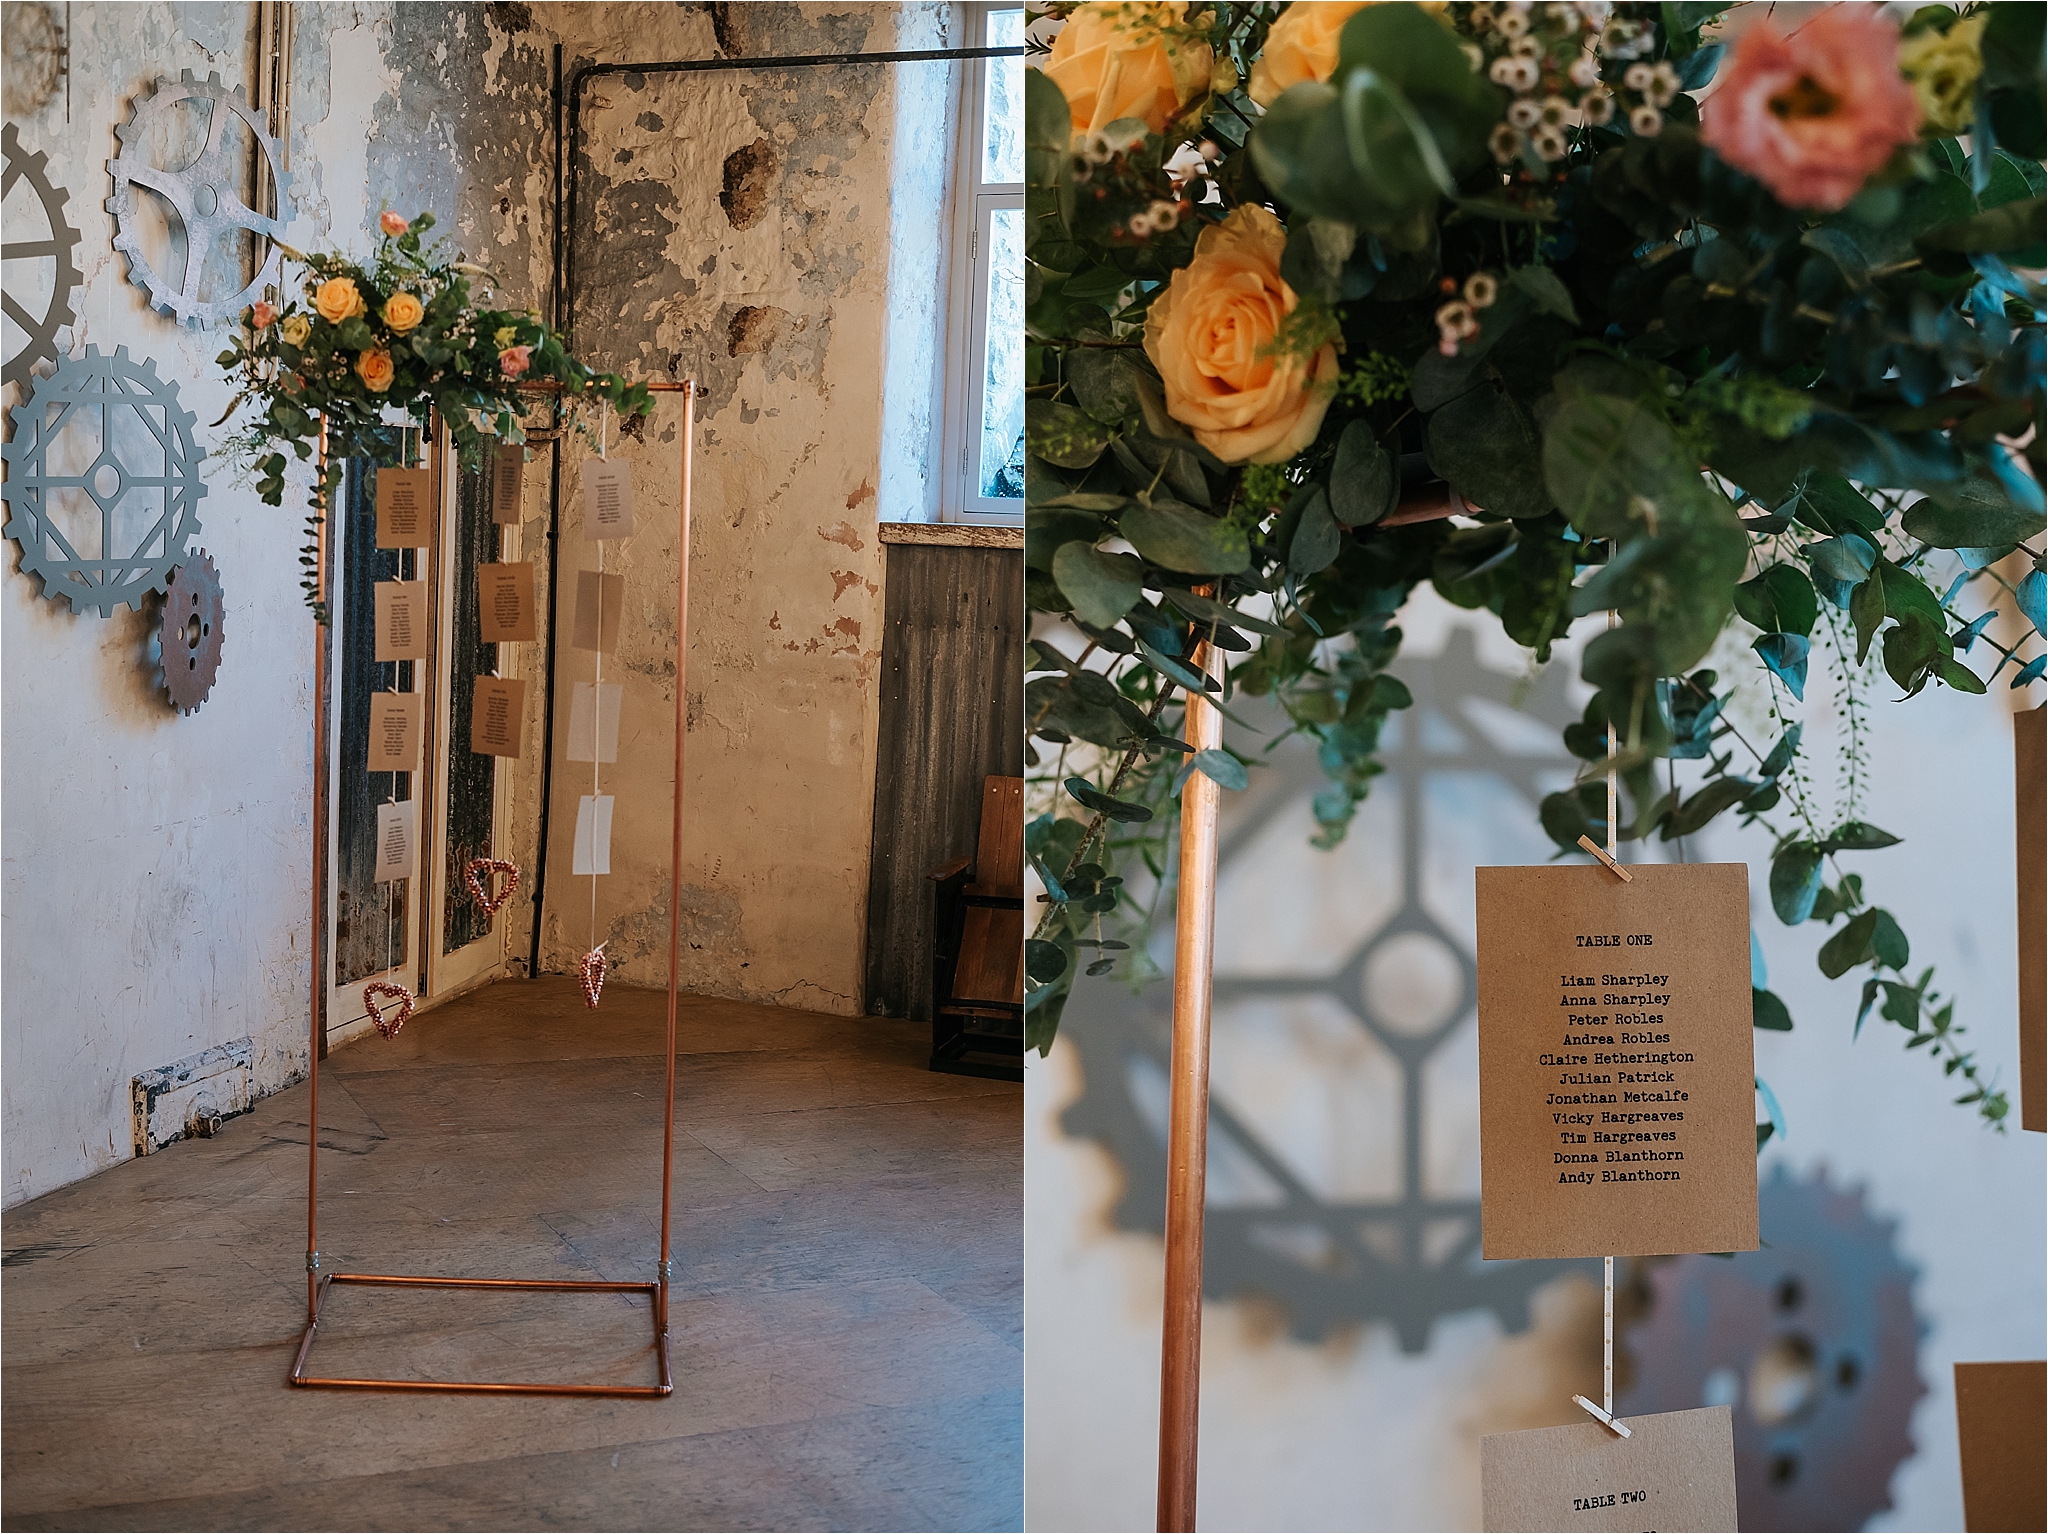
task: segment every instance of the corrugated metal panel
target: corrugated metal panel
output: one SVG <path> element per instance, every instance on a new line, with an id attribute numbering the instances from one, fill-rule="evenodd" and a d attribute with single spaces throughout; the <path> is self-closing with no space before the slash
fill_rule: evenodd
<path id="1" fill-rule="evenodd" d="M 1023 563 L 1019 550 L 897 544 L 888 549 L 874 825 L 867 928 L 866 987 L 868 1010 L 923 1020 L 930 1017 L 931 887 L 925 875 L 937 864 L 974 854 L 984 776 L 1023 774 Z"/>

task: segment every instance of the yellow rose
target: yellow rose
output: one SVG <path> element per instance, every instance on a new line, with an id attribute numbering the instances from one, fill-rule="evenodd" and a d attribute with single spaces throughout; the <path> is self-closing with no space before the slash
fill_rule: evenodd
<path id="1" fill-rule="evenodd" d="M 1186 0 L 1090 0 L 1071 11 L 1042 68 L 1067 97 L 1076 133 L 1096 132 L 1122 118 L 1142 118 L 1153 133 L 1163 132 L 1183 108 L 1210 87 L 1213 59 L 1209 44 L 1179 31 L 1185 26 Z"/>
<path id="2" fill-rule="evenodd" d="M 1337 65 L 1340 34 L 1346 22 L 1369 0 L 1294 0 L 1271 26 L 1261 54 L 1252 67 L 1247 93 L 1261 106 L 1270 106 L 1287 88 L 1304 81 L 1327 81 Z"/>
<path id="3" fill-rule="evenodd" d="M 373 392 L 383 392 L 389 389 L 393 381 L 395 370 L 391 355 L 388 351 L 381 349 L 370 349 L 360 354 L 355 369 L 365 386 Z"/>
<path id="4" fill-rule="evenodd" d="M 1282 463 L 1313 442 L 1335 390 L 1338 368 L 1335 343 L 1325 343 L 1309 358 L 1286 353 L 1281 332 L 1299 299 L 1278 273 L 1287 235 L 1279 220 L 1265 208 L 1246 204 L 1200 234 L 1192 263 L 1173 273 L 1167 291 L 1154 300 L 1146 319 L 1144 347 L 1162 376 L 1168 413 L 1191 429 L 1198 442 L 1225 462 Z"/>
<path id="5" fill-rule="evenodd" d="M 311 331 L 311 319 L 303 314 L 294 314 L 282 320 L 280 328 L 284 341 L 295 347 L 303 347 Z"/>
<path id="6" fill-rule="evenodd" d="M 401 291 L 393 295 L 385 304 L 382 311 L 382 318 L 393 334 L 404 335 L 419 325 L 424 317 L 424 305 L 418 297 L 409 292 Z"/>
<path id="7" fill-rule="evenodd" d="M 1899 69 L 1912 83 L 1927 124 L 1945 133 L 1968 131 L 1974 119 L 1974 88 L 1982 71 L 1981 38 L 1990 15 L 1982 11 L 1953 23 L 1945 34 L 1932 27 L 1902 40 L 1899 47 Z"/>
<path id="8" fill-rule="evenodd" d="M 355 284 L 351 278 L 337 277 L 322 283 L 315 293 L 315 308 L 322 318 L 331 324 L 339 324 L 348 318 L 363 313 L 365 307 Z"/>

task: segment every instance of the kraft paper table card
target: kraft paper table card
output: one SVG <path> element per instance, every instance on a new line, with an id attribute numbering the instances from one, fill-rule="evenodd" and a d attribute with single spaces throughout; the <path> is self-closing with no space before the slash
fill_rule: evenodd
<path id="1" fill-rule="evenodd" d="M 2026 1131 L 2048 1131 L 2048 704 L 2014 715 L 2017 849 L 2016 859 L 2018 926 L 2020 1095 L 2021 1125 Z"/>
<path id="2" fill-rule="evenodd" d="M 429 542 L 430 520 L 431 475 L 429 470 L 382 467 L 376 471 L 376 548 L 418 548 Z"/>
<path id="3" fill-rule="evenodd" d="M 572 876 L 608 874 L 614 798 L 610 795 L 586 795 L 580 796 L 573 848 Z"/>
<path id="4" fill-rule="evenodd" d="M 590 570 L 578 571 L 576 607 L 571 642 L 577 648 L 611 654 L 616 648 L 624 591 L 624 576 Z"/>
<path id="5" fill-rule="evenodd" d="M 537 638 L 534 567 L 530 562 L 483 564 L 478 566 L 481 637 L 485 643 L 530 641 Z"/>
<path id="6" fill-rule="evenodd" d="M 1954 1372 L 1965 1526 L 1968 1531 L 2038 1530 L 2048 1526 L 2048 1362 L 1955 1363 Z"/>
<path id="7" fill-rule="evenodd" d="M 374 659 L 379 662 L 427 658 L 428 627 L 426 585 L 425 581 L 387 581 L 374 584 Z"/>
<path id="8" fill-rule="evenodd" d="M 523 478 L 527 451 L 523 444 L 510 445 L 500 444 L 492 460 L 491 505 L 494 525 L 517 525 L 522 519 Z"/>
<path id="9" fill-rule="evenodd" d="M 377 818 L 377 858 L 374 882 L 387 882 L 408 879 L 413 871 L 416 816 L 415 800 L 378 805 Z"/>
<path id="10" fill-rule="evenodd" d="M 478 676 L 474 685 L 470 741 L 472 751 L 481 754 L 515 757 L 522 755 L 525 680 Z"/>
<path id="11" fill-rule="evenodd" d="M 567 759 L 572 762 L 612 763 L 617 761 L 620 709 L 622 689 L 619 684 L 595 684 L 578 682 L 573 685 L 567 752 Z"/>
<path id="12" fill-rule="evenodd" d="M 1598 864 L 1477 869 L 1478 990 L 1483 1257 L 1490 1259 L 1751 1251 L 1759 1247 L 1747 867 L 1740 864 L 1630 866 L 1627 884 Z"/>
<path id="13" fill-rule="evenodd" d="M 1632 1436 L 1623 1439 L 1595 1421 L 1481 1437 L 1482 1529 L 1492 1531 L 1730 1531 L 1738 1526 L 1731 1409 L 1725 1406 L 1626 1418 Z"/>
<path id="14" fill-rule="evenodd" d="M 588 459 L 583 465 L 584 537 L 586 541 L 602 541 L 627 537 L 636 530 L 631 462 L 627 460 Z"/>
<path id="15" fill-rule="evenodd" d="M 421 748 L 423 717 L 423 694 L 381 692 L 371 694 L 367 767 L 372 772 L 412 772 L 418 769 Z"/>

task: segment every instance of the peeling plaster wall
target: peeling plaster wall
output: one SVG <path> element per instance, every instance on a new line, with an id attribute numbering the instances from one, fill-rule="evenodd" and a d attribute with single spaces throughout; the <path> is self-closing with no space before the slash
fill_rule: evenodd
<path id="1" fill-rule="evenodd" d="M 686 989 L 847 1014 L 860 1013 L 884 572 L 876 516 L 919 516 L 920 508 L 879 506 L 889 358 L 923 347 L 924 389 L 936 348 L 936 248 L 913 247 L 892 270 L 892 193 L 913 207 L 940 203 L 947 159 L 929 124 L 951 119 L 954 65 L 600 76 L 587 87 L 576 225 L 575 343 L 589 362 L 646 377 L 695 377 L 702 383 L 694 483 L 683 897 Z M 578 797 L 591 792 L 591 767 L 556 759 L 542 966 L 569 970 L 592 941 L 604 943 L 613 977 L 635 984 L 665 982 L 680 403 L 666 396 L 641 434 L 613 449 L 633 461 L 640 532 L 604 549 L 605 569 L 626 575 L 625 622 L 605 678 L 625 685 L 619 763 L 604 770 L 604 791 L 617 794 L 610 875 L 596 884 L 568 876 Z M 536 7 L 536 16 L 564 31 L 579 62 L 806 54 L 948 45 L 943 6 L 788 5 Z M 563 620 L 568 620 L 574 569 L 595 567 L 597 546 L 582 540 L 576 473 L 587 446 L 565 445 Z M 556 692 L 559 752 L 575 683 L 593 678 L 592 656 L 563 648 Z"/>

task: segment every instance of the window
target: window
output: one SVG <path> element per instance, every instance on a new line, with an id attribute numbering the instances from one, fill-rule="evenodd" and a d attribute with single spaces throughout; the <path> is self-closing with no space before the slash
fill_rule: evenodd
<path id="1" fill-rule="evenodd" d="M 965 74 L 953 231 L 953 299 L 949 306 L 940 513 L 944 521 L 1021 521 L 1023 502 L 1023 58 L 972 60 Z M 1023 48 L 1025 16 L 1022 6 L 972 5 L 972 45 Z"/>

